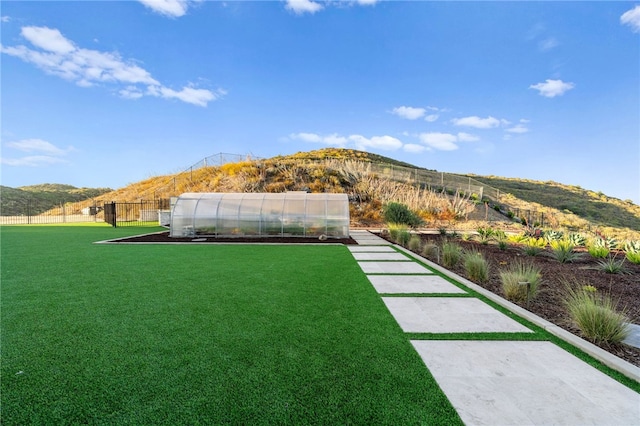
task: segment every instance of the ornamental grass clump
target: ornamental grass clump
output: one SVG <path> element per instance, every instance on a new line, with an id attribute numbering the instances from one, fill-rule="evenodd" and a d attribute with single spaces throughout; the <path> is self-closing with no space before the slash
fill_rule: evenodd
<path id="1" fill-rule="evenodd" d="M 487 282 L 489 275 L 489 267 L 488 263 L 481 252 L 476 250 L 472 250 L 467 252 L 463 254 L 464 262 L 464 267 L 468 277 L 473 281 L 480 282 Z"/>
<path id="2" fill-rule="evenodd" d="M 440 254 L 439 256 L 440 251 L 439 247 L 435 244 L 431 243 L 428 243 L 423 246 L 422 251 L 422 256 L 423 256 L 427 258 L 436 258 L 436 259 L 439 264 L 440 260 Z"/>
<path id="3" fill-rule="evenodd" d="M 412 235 L 409 240 L 408 245 L 409 250 L 416 252 L 419 252 L 421 248 L 421 238 L 417 235 Z"/>
<path id="4" fill-rule="evenodd" d="M 442 246 L 442 262 L 445 267 L 450 268 L 455 267 L 460 261 L 462 257 L 462 249 L 458 244 L 450 242 L 445 242 Z"/>
<path id="5" fill-rule="evenodd" d="M 597 294 L 597 291 L 585 290 L 590 286 L 572 286 L 568 285 L 564 302 L 572 320 L 586 338 L 594 343 L 599 344 L 613 345 L 621 343 L 629 334 L 629 320 L 624 309 L 620 310 L 610 296 Z"/>
<path id="6" fill-rule="evenodd" d="M 574 261 L 579 258 L 579 254 L 574 251 L 574 246 L 569 239 L 562 239 L 558 240 L 554 240 L 549 243 L 551 248 L 551 256 L 556 260 L 561 263 L 570 263 Z"/>
<path id="7" fill-rule="evenodd" d="M 541 273 L 541 269 L 537 267 L 530 262 L 526 262 L 521 260 L 517 260 L 510 265 L 504 270 L 500 272 L 500 277 L 504 294 L 508 300 L 516 302 L 525 302 L 534 299 L 537 294 L 542 278 Z"/>
<path id="8" fill-rule="evenodd" d="M 526 255 L 531 256 L 537 256 L 543 251 L 546 246 L 546 241 L 541 238 L 528 238 L 524 243 L 523 250 Z"/>
<path id="9" fill-rule="evenodd" d="M 598 268 L 602 271 L 606 273 L 613 274 L 622 274 L 628 272 L 624 264 L 625 258 L 619 259 L 621 260 L 616 260 L 616 256 L 610 256 L 606 259 L 604 259 L 597 262 Z"/>

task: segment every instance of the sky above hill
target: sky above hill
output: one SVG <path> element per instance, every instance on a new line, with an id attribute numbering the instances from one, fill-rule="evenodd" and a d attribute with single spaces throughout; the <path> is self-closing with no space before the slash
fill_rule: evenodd
<path id="1" fill-rule="evenodd" d="M 5 1 L 1 9 L 1 139 L 2 185 L 14 187 L 47 182 L 89 187 L 119 187 L 156 175 L 182 171 L 203 158 L 219 152 L 267 157 L 329 147 L 342 147 L 369 151 L 438 171 L 534 179 L 576 185 L 640 204 L 640 5 L 636 2 L 494 2 L 310 1 L 230 1 L 144 0 L 136 1 Z"/>

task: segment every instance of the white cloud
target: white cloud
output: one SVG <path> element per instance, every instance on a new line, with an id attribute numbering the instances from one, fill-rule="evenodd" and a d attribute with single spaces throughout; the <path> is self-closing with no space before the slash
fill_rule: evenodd
<path id="1" fill-rule="evenodd" d="M 46 156 L 26 156 L 26 157 L 11 159 L 13 158 L 1 158 L 0 162 L 9 166 L 14 166 L 19 167 L 23 166 L 30 167 L 38 167 L 53 164 L 62 163 L 66 163 L 67 161 L 63 159 L 58 157 Z"/>
<path id="2" fill-rule="evenodd" d="M 459 126 L 464 126 L 477 128 L 481 129 L 485 129 L 498 127 L 502 121 L 490 116 L 486 118 L 482 118 L 477 116 L 470 116 L 451 120 L 453 124 Z"/>
<path id="3" fill-rule="evenodd" d="M 356 0 L 356 2 L 357 4 L 365 6 L 374 5 L 379 1 L 377 0 Z"/>
<path id="4" fill-rule="evenodd" d="M 351 135 L 348 139 L 355 143 L 356 148 L 360 150 L 366 150 L 369 148 L 384 150 L 396 150 L 401 149 L 403 145 L 401 141 L 396 138 L 387 135 L 383 136 L 374 136 L 369 139 L 361 135 Z"/>
<path id="5" fill-rule="evenodd" d="M 525 126 L 522 124 L 518 124 L 514 126 L 514 127 L 506 129 L 505 131 L 510 133 L 514 133 L 521 134 L 529 132 L 529 129 Z"/>
<path id="6" fill-rule="evenodd" d="M 1 22 L 4 22 L 5 23 L 10 21 L 12 19 L 8 16 L 1 16 Z"/>
<path id="7" fill-rule="evenodd" d="M 424 116 L 426 110 L 423 108 L 419 108 L 402 106 L 392 109 L 391 113 L 405 119 L 414 120 Z"/>
<path id="8" fill-rule="evenodd" d="M 180 17 L 186 14 L 189 6 L 189 1 L 185 0 L 137 0 L 142 4 L 155 12 L 163 15 L 169 17 Z"/>
<path id="9" fill-rule="evenodd" d="M 347 138 L 334 133 L 326 136 L 322 136 L 314 133 L 308 133 L 300 132 L 302 133 L 290 134 L 289 137 L 290 139 L 299 140 L 304 142 L 313 143 L 320 143 L 325 144 L 331 146 L 344 146 L 348 142 Z"/>
<path id="10" fill-rule="evenodd" d="M 120 96 L 130 99 L 137 99 L 144 95 L 154 96 L 169 99 L 176 99 L 198 106 L 207 106 L 208 102 L 214 101 L 227 94 L 222 88 L 214 91 L 196 88 L 190 85 L 177 90 L 165 86 L 151 76 L 149 72 L 136 64 L 133 60 L 124 60 L 116 53 L 80 48 L 61 34 L 58 30 L 45 27 L 23 27 L 21 35 L 41 51 L 22 46 L 10 47 L 0 46 L 1 52 L 21 59 L 36 66 L 45 72 L 74 82 L 81 87 L 88 87 L 100 84 L 124 85 L 118 90 Z"/>
<path id="11" fill-rule="evenodd" d="M 564 82 L 561 80 L 554 80 L 548 79 L 543 83 L 537 83 L 528 87 L 532 89 L 538 90 L 540 95 L 546 97 L 552 98 L 556 96 L 562 96 L 565 92 L 574 88 L 574 84 L 569 82 Z"/>
<path id="12" fill-rule="evenodd" d="M 633 32 L 640 32 L 640 5 L 636 5 L 632 10 L 626 11 L 622 16 L 621 14 L 620 20 L 621 24 L 630 26 Z"/>
<path id="13" fill-rule="evenodd" d="M 65 54 L 76 50 L 76 47 L 68 40 L 56 29 L 51 29 L 47 27 L 31 27 L 22 27 L 21 31 L 21 35 L 29 41 L 35 46 L 54 53 Z"/>
<path id="14" fill-rule="evenodd" d="M 558 46 L 559 42 L 554 37 L 550 37 L 545 39 L 538 42 L 538 46 L 541 51 L 547 51 L 552 49 Z"/>
<path id="15" fill-rule="evenodd" d="M 479 137 L 468 133 L 460 132 L 457 135 L 457 137 L 458 141 L 463 142 L 472 142 L 480 140 L 480 138 Z"/>
<path id="16" fill-rule="evenodd" d="M 310 13 L 313 14 L 324 8 L 324 6 L 316 2 L 309 0 L 286 0 L 286 9 L 287 9 L 299 15 L 306 13 Z"/>
<path id="17" fill-rule="evenodd" d="M 2 158 L 1 163 L 11 166 L 22 166 L 35 167 L 52 164 L 68 162 L 63 157 L 69 152 L 75 150 L 71 146 L 65 149 L 62 149 L 47 141 L 40 139 L 25 139 L 6 143 L 4 147 L 24 152 L 37 154 L 39 155 L 31 155 L 19 158 Z"/>
<path id="18" fill-rule="evenodd" d="M 427 146 L 438 150 L 449 151 L 459 149 L 456 143 L 458 139 L 456 135 L 445 133 L 433 132 L 431 133 L 423 133 L 419 135 L 420 141 Z"/>
<path id="19" fill-rule="evenodd" d="M 59 148 L 47 141 L 40 139 L 25 139 L 23 140 L 9 142 L 5 144 L 6 147 L 16 149 L 20 151 L 27 152 L 39 152 L 58 156 L 66 154 L 68 151 L 74 148 L 63 149 Z"/>
<path id="20" fill-rule="evenodd" d="M 439 116 L 438 114 L 430 114 L 425 116 L 424 120 L 428 122 L 434 122 L 438 120 Z"/>
<path id="21" fill-rule="evenodd" d="M 420 153 L 426 150 L 427 149 L 425 146 L 416 144 L 406 144 L 402 147 L 405 152 L 414 153 Z"/>

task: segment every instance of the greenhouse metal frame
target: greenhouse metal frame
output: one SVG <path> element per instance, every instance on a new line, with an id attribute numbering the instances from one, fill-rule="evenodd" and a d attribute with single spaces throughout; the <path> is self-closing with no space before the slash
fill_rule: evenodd
<path id="1" fill-rule="evenodd" d="M 308 237 L 349 238 L 349 207 L 347 194 L 328 193 L 286 192 L 284 193 L 186 193 L 179 196 L 172 207 L 170 227 L 170 237 L 216 236 L 223 237 Z"/>

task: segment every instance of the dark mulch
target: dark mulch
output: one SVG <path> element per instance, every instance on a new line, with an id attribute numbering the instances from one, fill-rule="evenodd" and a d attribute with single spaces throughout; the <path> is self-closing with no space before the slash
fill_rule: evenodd
<path id="1" fill-rule="evenodd" d="M 596 287 L 598 292 L 611 295 L 620 308 L 625 307 L 629 317 L 633 323 L 640 324 L 640 266 L 627 261 L 624 262 L 627 274 L 609 274 L 596 267 L 598 261 L 585 252 L 575 262 L 563 264 L 547 255 L 527 256 L 519 247 L 511 245 L 504 251 L 494 244 L 485 245 L 479 242 L 456 240 L 463 249 L 481 251 L 489 263 L 490 275 L 488 282 L 476 284 L 504 298 L 499 272 L 516 259 L 524 259 L 533 263 L 541 269 L 543 280 L 538 296 L 527 305 L 520 303 L 522 307 L 551 322 L 579 336 L 580 330 L 571 322 L 563 303 L 563 299 L 566 282 L 588 284 Z M 623 344 L 614 347 L 601 345 L 602 348 L 635 365 L 640 367 L 640 349 Z M 422 235 L 423 241 L 441 245 L 443 237 L 439 235 Z M 468 278 L 462 264 L 449 270 L 457 274 Z M 624 253 L 618 253 L 617 258 L 624 259 Z"/>
<path id="2" fill-rule="evenodd" d="M 175 238 L 169 237 L 169 231 L 115 240 L 112 242 L 141 243 L 182 243 L 186 242 L 205 243 L 253 243 L 304 244 L 317 243 L 319 244 L 326 243 L 352 245 L 358 244 L 353 238 L 329 238 L 322 240 L 317 237 L 291 237 L 287 236 L 283 237 L 248 237 L 244 236 L 240 237 L 228 237 L 200 236 L 184 238 Z"/>

